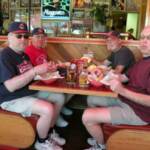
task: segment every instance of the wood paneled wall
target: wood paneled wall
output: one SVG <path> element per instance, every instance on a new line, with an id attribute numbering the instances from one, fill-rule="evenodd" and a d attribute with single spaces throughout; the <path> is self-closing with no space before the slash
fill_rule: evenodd
<path id="1" fill-rule="evenodd" d="M 66 61 L 70 61 L 73 59 L 77 59 L 81 57 L 82 57 L 83 54 L 89 51 L 93 51 L 94 55 L 94 57 L 98 60 L 103 60 L 110 54 L 107 49 L 106 46 L 105 40 L 103 39 L 94 39 L 76 38 L 66 38 L 60 37 L 58 38 L 50 38 L 48 39 L 48 43 L 46 49 L 50 60 L 60 60 L 64 62 Z M 135 55 L 137 59 L 141 58 L 141 54 L 138 49 L 137 47 L 139 43 L 139 41 L 134 41 L 130 40 L 132 41 L 122 41 L 124 45 L 128 47 L 132 50 Z M 4 42 L 3 43 L 8 39 L 6 37 L 4 38 L 0 38 L 0 42 Z M 2 46 L 3 47 L 7 45 L 7 43 L 5 44 L 1 44 L 0 47 Z"/>
<path id="2" fill-rule="evenodd" d="M 96 45 L 86 44 L 79 44 L 63 43 L 49 43 L 47 49 L 48 55 L 51 60 L 58 60 L 56 59 L 63 61 L 69 61 L 73 59 L 82 57 L 82 55 L 88 51 L 92 51 L 94 53 L 94 57 L 100 60 L 102 60 L 106 58 L 109 54 L 109 52 L 107 50 L 105 45 L 98 45 L 94 44 Z"/>
<path id="3" fill-rule="evenodd" d="M 145 24 L 146 26 L 150 25 L 150 0 L 147 0 L 147 4 L 146 13 Z"/>
<path id="4" fill-rule="evenodd" d="M 49 39 L 48 43 L 47 48 L 48 55 L 51 60 L 55 60 L 68 61 L 82 57 L 83 54 L 89 51 L 91 51 L 94 53 L 94 57 L 98 60 L 103 60 L 111 53 L 107 50 L 105 40 L 103 39 L 94 39 L 96 40 L 90 39 L 78 39 L 76 42 L 76 40 L 72 38 L 68 39 L 56 38 L 52 38 L 54 39 Z M 137 47 L 138 45 L 138 41 L 122 41 L 124 45 L 128 47 L 132 50 L 135 55 L 137 60 L 141 58 L 141 54 L 138 49 Z"/>

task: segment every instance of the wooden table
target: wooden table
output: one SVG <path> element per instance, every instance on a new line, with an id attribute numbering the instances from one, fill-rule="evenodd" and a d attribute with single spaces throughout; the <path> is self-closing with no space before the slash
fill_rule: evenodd
<path id="1" fill-rule="evenodd" d="M 83 95 L 87 95 L 100 96 L 113 97 L 117 97 L 117 94 L 111 91 L 108 87 L 104 86 L 102 86 L 97 88 L 90 86 L 87 88 L 82 88 L 77 85 L 70 85 L 66 84 L 65 80 L 60 79 L 60 80 L 55 81 L 55 82 L 50 84 L 46 84 L 41 81 L 37 81 L 33 83 L 29 86 L 29 89 L 33 90 L 46 91 L 60 93 L 76 94 Z"/>

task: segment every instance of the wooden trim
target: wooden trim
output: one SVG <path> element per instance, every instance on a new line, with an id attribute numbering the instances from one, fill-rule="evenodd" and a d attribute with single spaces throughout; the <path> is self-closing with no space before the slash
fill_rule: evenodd
<path id="1" fill-rule="evenodd" d="M 82 38 L 66 37 L 49 37 L 48 39 L 48 43 L 65 43 L 80 44 L 95 44 L 102 45 L 106 45 L 106 43 L 105 39 L 91 38 Z M 132 46 L 137 46 L 139 45 L 139 41 L 137 40 L 122 40 L 123 44 L 123 45 Z M 7 41 L 7 36 L 0 36 L 0 41 Z"/>
<path id="2" fill-rule="evenodd" d="M 149 150 L 150 148 L 150 132 L 148 131 L 134 130 L 128 129 L 124 129 L 126 130 L 120 130 L 112 134 L 108 140 L 106 145 L 107 149 L 108 150 Z"/>
<path id="3" fill-rule="evenodd" d="M 147 0 L 147 5 L 146 12 L 145 25 L 145 26 L 150 25 L 150 0 Z"/>
<path id="4" fill-rule="evenodd" d="M 59 85 L 48 84 L 50 85 L 41 84 L 41 82 L 36 82 L 34 83 L 29 86 L 29 89 L 33 90 L 46 91 L 50 92 L 63 93 L 73 94 L 86 95 L 100 96 L 111 97 L 117 97 L 117 93 L 111 92 L 113 91 L 106 89 L 108 90 L 95 89 L 83 88 L 71 87 L 61 86 L 58 84 Z"/>
<path id="5" fill-rule="evenodd" d="M 20 148 L 27 148 L 32 145 L 35 139 L 35 132 L 32 126 L 29 121 L 28 121 L 24 118 L 23 117 L 18 115 L 19 114 L 10 113 L 6 113 L 0 112 L 0 145 L 5 145 Z"/>

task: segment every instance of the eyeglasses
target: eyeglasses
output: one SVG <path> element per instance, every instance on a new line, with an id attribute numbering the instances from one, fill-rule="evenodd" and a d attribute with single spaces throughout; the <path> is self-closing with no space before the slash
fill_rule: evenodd
<path id="1" fill-rule="evenodd" d="M 27 34 L 15 34 L 15 37 L 18 39 L 25 38 L 23 39 L 28 39 L 29 37 L 29 35 Z"/>

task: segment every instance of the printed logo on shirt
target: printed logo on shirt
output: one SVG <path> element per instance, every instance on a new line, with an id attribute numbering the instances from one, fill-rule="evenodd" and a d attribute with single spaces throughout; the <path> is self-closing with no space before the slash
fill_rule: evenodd
<path id="1" fill-rule="evenodd" d="M 24 61 L 20 64 L 16 66 L 18 67 L 20 73 L 22 74 L 23 73 L 31 69 L 32 67 L 33 69 L 33 67 L 30 61 Z"/>
<path id="2" fill-rule="evenodd" d="M 40 55 L 40 56 L 36 58 L 36 63 L 37 65 L 42 64 L 47 62 L 47 59 L 45 55 Z"/>

